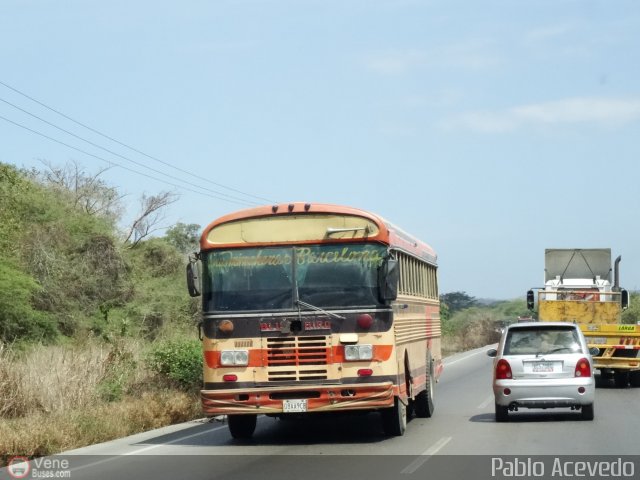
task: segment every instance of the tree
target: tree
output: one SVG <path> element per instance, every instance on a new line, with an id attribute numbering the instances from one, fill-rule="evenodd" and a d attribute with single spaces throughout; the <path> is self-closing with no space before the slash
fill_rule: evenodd
<path id="1" fill-rule="evenodd" d="M 629 308 L 622 312 L 622 324 L 640 324 L 640 292 L 630 292 Z"/>
<path id="2" fill-rule="evenodd" d="M 453 315 L 455 312 L 478 305 L 475 297 L 470 296 L 464 292 L 457 291 L 440 295 L 440 301 L 446 305 L 447 305 L 449 314 Z"/>
<path id="3" fill-rule="evenodd" d="M 47 161 L 41 160 L 46 169 L 42 171 L 30 170 L 30 176 L 40 184 L 59 192 L 63 192 L 70 197 L 74 207 L 92 216 L 100 215 L 109 219 L 114 222 L 118 219 L 122 212 L 121 200 L 125 196 L 120 194 L 116 188 L 108 185 L 101 177 L 109 168 L 103 168 L 92 174 L 86 173 L 81 165 L 74 161 L 58 167 Z"/>
<path id="4" fill-rule="evenodd" d="M 158 194 L 149 196 L 143 195 L 141 199 L 141 207 L 140 212 L 136 218 L 132 223 L 125 238 L 124 243 L 131 243 L 130 247 L 134 247 L 141 241 L 152 233 L 162 228 L 159 224 L 163 219 L 163 212 L 164 208 L 178 200 L 177 194 L 170 192 L 162 192 Z"/>
<path id="5" fill-rule="evenodd" d="M 190 253 L 198 249 L 200 225 L 196 224 L 185 224 L 180 222 L 167 229 L 165 237 L 166 241 L 173 246 L 180 252 L 186 254 Z"/>

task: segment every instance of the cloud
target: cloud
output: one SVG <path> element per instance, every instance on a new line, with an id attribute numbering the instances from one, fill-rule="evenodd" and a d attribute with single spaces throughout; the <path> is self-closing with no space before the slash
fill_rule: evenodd
<path id="1" fill-rule="evenodd" d="M 556 101 L 518 106 L 502 110 L 467 112 L 448 118 L 439 125 L 448 130 L 462 129 L 476 131 L 482 133 L 499 133 L 513 131 L 523 127 L 540 126 L 554 126 L 584 124 L 591 124 L 601 126 L 620 126 L 640 119 L 640 97 L 620 98 L 570 98 Z"/>
<path id="2" fill-rule="evenodd" d="M 412 49 L 396 50 L 388 50 L 374 53 L 367 56 L 364 62 L 367 68 L 377 73 L 385 75 L 400 75 L 416 69 L 429 68 L 450 68 L 474 70 L 496 67 L 502 60 L 492 50 L 493 43 L 489 41 L 475 40 L 475 41 L 451 45 L 429 50 Z"/>
<path id="3" fill-rule="evenodd" d="M 365 61 L 366 65 L 369 69 L 382 74 L 392 75 L 405 73 L 409 70 L 426 64 L 428 58 L 425 52 L 414 50 L 407 50 L 403 51 L 388 51 L 370 55 Z"/>
<path id="4" fill-rule="evenodd" d="M 569 24 L 557 24 L 538 28 L 531 30 L 525 34 L 525 43 L 530 45 L 551 40 L 555 40 L 560 37 L 562 37 L 570 33 L 575 32 L 576 28 L 575 25 Z"/>

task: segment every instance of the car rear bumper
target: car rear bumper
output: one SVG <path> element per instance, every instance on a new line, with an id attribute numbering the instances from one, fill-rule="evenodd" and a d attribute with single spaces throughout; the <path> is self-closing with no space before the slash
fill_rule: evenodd
<path id="1" fill-rule="evenodd" d="M 526 408 L 543 408 L 572 407 L 593 404 L 595 395 L 595 382 L 593 377 L 585 378 L 532 380 L 497 380 L 494 384 L 493 388 L 496 404 L 502 406 L 514 406 Z M 580 392 L 581 388 L 585 391 Z"/>

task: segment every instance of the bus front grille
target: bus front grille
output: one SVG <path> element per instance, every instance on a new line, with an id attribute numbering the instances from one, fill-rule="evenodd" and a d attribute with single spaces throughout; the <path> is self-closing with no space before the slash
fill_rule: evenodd
<path id="1" fill-rule="evenodd" d="M 312 336 L 310 337 L 293 337 L 267 338 L 267 355 L 268 377 L 269 381 L 289 381 L 322 380 L 327 380 L 327 367 L 329 356 L 329 349 L 326 336 Z"/>

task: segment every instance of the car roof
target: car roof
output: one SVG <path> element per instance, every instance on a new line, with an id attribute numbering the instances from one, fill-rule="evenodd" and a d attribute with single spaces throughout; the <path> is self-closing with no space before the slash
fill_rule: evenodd
<path id="1" fill-rule="evenodd" d="M 525 328 L 538 327 L 542 328 L 551 327 L 561 327 L 578 328 L 577 324 L 569 322 L 523 322 L 521 323 L 516 323 L 512 324 L 507 328 L 512 329 Z"/>

